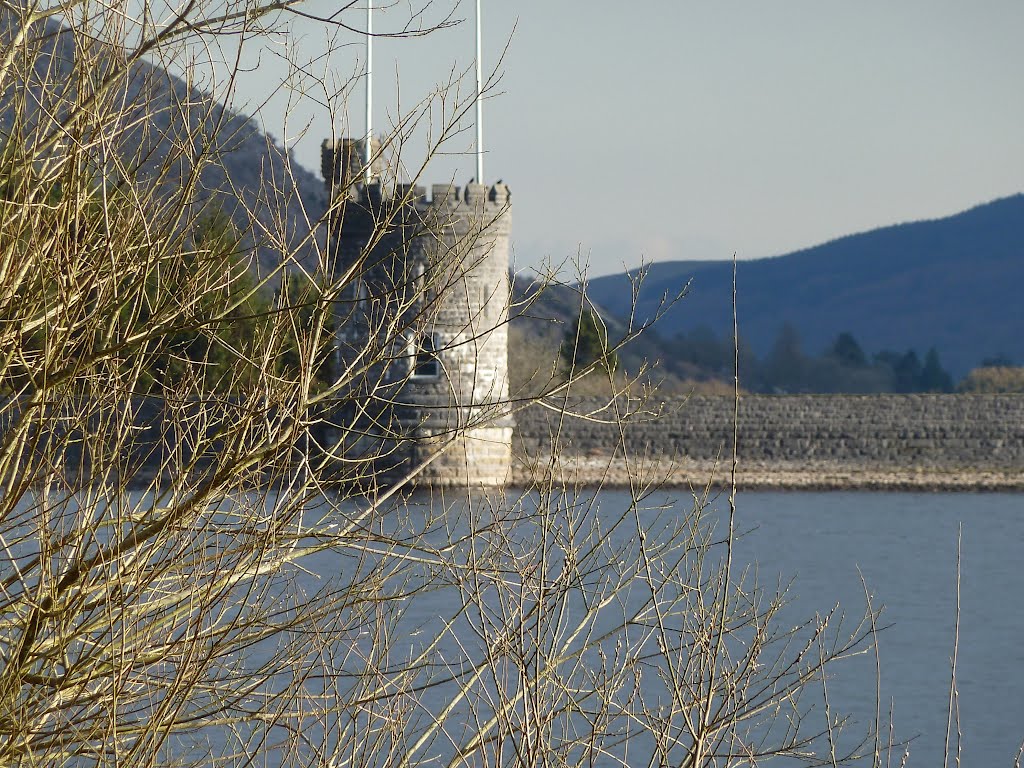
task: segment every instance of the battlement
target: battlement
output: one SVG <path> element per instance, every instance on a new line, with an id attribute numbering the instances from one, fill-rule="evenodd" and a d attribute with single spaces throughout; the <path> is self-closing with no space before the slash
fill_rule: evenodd
<path id="1" fill-rule="evenodd" d="M 471 183 L 464 187 L 447 184 L 435 184 L 431 186 L 431 194 L 428 200 L 424 188 L 417 186 L 412 188 L 409 200 L 423 216 L 430 216 L 432 211 L 442 216 L 446 214 L 465 215 L 484 212 L 493 217 L 501 214 L 509 207 L 510 195 L 508 186 L 501 182 L 491 185 L 487 185 Z"/>
<path id="2" fill-rule="evenodd" d="M 470 183 L 464 187 L 451 184 L 432 184 L 429 197 L 424 186 L 412 184 L 397 184 L 390 186 L 381 181 L 383 166 L 379 140 L 374 139 L 374 159 L 370 183 L 365 183 L 364 140 L 344 138 L 336 140 L 326 139 L 322 145 L 322 173 L 329 194 L 344 194 L 349 200 L 372 210 L 384 205 L 403 202 L 426 214 L 432 209 L 452 210 L 481 208 L 495 215 L 510 204 L 509 187 L 500 181 L 492 185 Z"/>
<path id="3" fill-rule="evenodd" d="M 356 184 L 362 182 L 365 177 L 365 139 L 339 138 L 341 139 L 326 139 L 322 142 L 321 157 L 321 172 L 329 191 L 352 188 Z M 379 179 L 383 170 L 382 144 L 378 138 L 372 138 L 372 151 L 371 174 L 372 178 Z"/>
<path id="4" fill-rule="evenodd" d="M 471 213 L 483 210 L 496 215 L 509 206 L 511 194 L 506 184 L 500 182 L 493 185 L 470 184 L 465 187 L 447 184 L 435 184 L 431 186 L 429 197 L 425 186 L 408 184 L 397 184 L 390 188 L 378 182 L 368 184 L 356 183 L 347 188 L 347 199 L 358 207 L 374 210 L 393 204 L 405 204 L 425 214 L 432 210 Z M 329 191 L 332 184 L 328 183 Z"/>

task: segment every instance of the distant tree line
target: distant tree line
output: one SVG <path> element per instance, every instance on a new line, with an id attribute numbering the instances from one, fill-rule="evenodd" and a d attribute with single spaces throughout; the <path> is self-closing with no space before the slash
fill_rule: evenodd
<path id="1" fill-rule="evenodd" d="M 784 324 L 767 354 L 759 358 L 745 339 L 739 339 L 740 383 L 746 391 L 774 394 L 829 393 L 869 394 L 874 393 L 1024 393 L 1024 369 L 1004 354 L 986 357 L 958 383 L 944 366 L 937 348 L 931 347 L 921 356 L 913 347 L 902 351 L 884 349 L 869 355 L 850 331 L 839 333 L 830 345 L 817 355 L 805 352 L 798 330 L 791 324 Z M 588 306 L 572 321 L 566 323 L 559 352 L 563 373 L 591 368 L 613 374 L 640 370 L 657 360 L 658 384 L 664 392 L 691 391 L 694 385 L 713 392 L 715 385 L 731 385 L 734 361 L 734 345 L 731 337 L 720 337 L 708 324 L 664 338 L 652 332 L 621 349 L 611 341 L 606 319 Z"/>
<path id="2" fill-rule="evenodd" d="M 787 323 L 782 328 L 767 355 L 760 359 L 741 337 L 739 347 L 742 383 L 746 390 L 767 393 L 881 393 L 953 392 L 955 388 L 953 377 L 942 365 L 938 351 L 933 346 L 921 358 L 916 350 L 882 350 L 869 356 L 851 332 L 840 333 L 829 347 L 816 356 L 805 352 L 798 331 Z M 733 339 L 719 337 L 710 327 L 702 326 L 663 341 L 665 366 L 683 378 L 725 378 L 732 376 L 733 354 Z"/>

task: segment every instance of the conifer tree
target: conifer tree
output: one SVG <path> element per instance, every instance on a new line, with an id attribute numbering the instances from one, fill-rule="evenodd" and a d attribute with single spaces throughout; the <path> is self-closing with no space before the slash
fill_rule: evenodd
<path id="1" fill-rule="evenodd" d="M 942 367 L 937 350 L 933 347 L 927 352 L 919 381 L 919 390 L 923 392 L 933 392 L 944 393 L 953 391 L 953 383 L 951 375 Z"/>
<path id="2" fill-rule="evenodd" d="M 560 355 L 569 370 L 582 370 L 595 365 L 608 373 L 614 373 L 619 366 L 618 353 L 609 347 L 607 326 L 594 309 L 588 306 L 582 309 L 578 318 L 567 331 L 560 349 Z"/>

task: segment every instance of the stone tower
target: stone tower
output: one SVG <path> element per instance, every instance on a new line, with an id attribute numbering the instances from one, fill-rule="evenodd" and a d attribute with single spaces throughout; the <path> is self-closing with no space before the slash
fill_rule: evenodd
<path id="1" fill-rule="evenodd" d="M 359 451 L 376 456 L 375 475 L 393 480 L 418 469 L 414 483 L 425 485 L 503 485 L 509 481 L 513 421 L 508 409 L 509 193 L 504 185 L 469 184 L 465 189 L 449 185 L 433 185 L 429 200 L 423 187 L 362 181 L 362 141 L 346 139 L 323 142 L 323 174 L 333 201 L 331 248 L 334 275 L 345 281 L 345 291 L 337 306 L 336 354 L 340 365 L 364 359 L 369 349 L 375 362 L 352 398 L 361 415 L 353 423 L 361 436 Z"/>

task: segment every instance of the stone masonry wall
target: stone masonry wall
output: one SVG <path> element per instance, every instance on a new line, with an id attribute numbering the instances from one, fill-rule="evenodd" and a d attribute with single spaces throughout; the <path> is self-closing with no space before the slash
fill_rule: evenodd
<path id="1" fill-rule="evenodd" d="M 955 487 L 1024 488 L 1024 395 L 892 395 L 846 396 L 806 395 L 778 396 L 744 395 L 740 401 L 738 425 L 738 456 L 749 485 L 775 487 Z M 674 466 L 669 482 L 691 482 L 712 469 L 717 458 L 730 458 L 734 401 L 729 397 L 693 397 L 652 402 L 628 420 L 624 438 L 628 453 L 660 467 Z M 610 483 L 624 483 L 617 426 L 596 420 L 571 418 L 563 420 L 557 452 L 585 482 L 596 482 L 601 472 Z M 549 458 L 558 412 L 534 406 L 518 412 L 514 451 L 518 459 L 517 480 L 529 475 L 528 467 Z M 578 413 L 593 413 L 600 403 L 592 399 L 573 402 L 569 408 Z"/>

